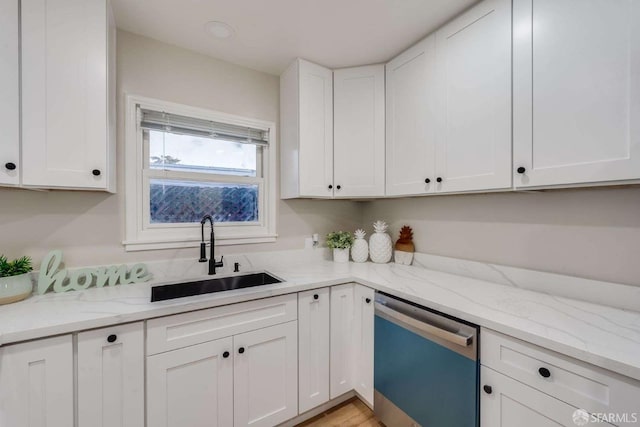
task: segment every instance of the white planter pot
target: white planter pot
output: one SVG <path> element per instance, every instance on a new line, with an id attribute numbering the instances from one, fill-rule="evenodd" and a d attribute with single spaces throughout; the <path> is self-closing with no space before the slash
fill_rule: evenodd
<path id="1" fill-rule="evenodd" d="M 345 263 L 349 262 L 349 249 L 333 249 L 333 258 L 334 262 L 339 263 Z"/>
<path id="2" fill-rule="evenodd" d="M 411 265 L 412 261 L 413 261 L 414 253 L 401 251 L 396 250 L 394 254 L 395 263 L 398 264 L 407 265 Z"/>
<path id="3" fill-rule="evenodd" d="M 16 302 L 24 299 L 31 295 L 33 287 L 33 285 L 30 272 L 22 275 L 7 277 L 0 277 L 0 305 Z"/>

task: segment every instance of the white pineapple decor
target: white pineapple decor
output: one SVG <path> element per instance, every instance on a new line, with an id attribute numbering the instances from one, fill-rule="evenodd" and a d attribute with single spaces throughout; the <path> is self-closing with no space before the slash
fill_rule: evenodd
<path id="1" fill-rule="evenodd" d="M 388 225 L 383 221 L 378 220 L 373 225 L 375 232 L 371 236 L 369 242 L 369 248 L 371 261 L 378 263 L 387 263 L 391 260 L 392 252 L 392 246 L 393 248 L 391 237 L 387 233 Z"/>
<path id="2" fill-rule="evenodd" d="M 362 263 L 367 261 L 369 254 L 369 248 L 368 243 L 365 239 L 366 233 L 363 229 L 359 229 L 354 232 L 355 238 L 354 244 L 351 249 L 351 255 L 354 262 Z"/>

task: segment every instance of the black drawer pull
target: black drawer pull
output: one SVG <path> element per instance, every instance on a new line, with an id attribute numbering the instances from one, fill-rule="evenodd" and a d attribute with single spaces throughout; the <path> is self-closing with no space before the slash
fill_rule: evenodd
<path id="1" fill-rule="evenodd" d="M 111 343 L 115 342 L 117 339 L 117 335 L 113 334 L 112 334 L 108 336 L 107 339 L 108 342 Z"/>
<path id="2" fill-rule="evenodd" d="M 484 392 L 488 394 L 492 394 L 492 387 L 489 385 L 484 385 L 483 388 Z"/>
<path id="3" fill-rule="evenodd" d="M 16 164 L 12 162 L 9 162 L 5 164 L 5 168 L 8 170 L 12 171 L 16 169 Z"/>
<path id="4" fill-rule="evenodd" d="M 238 350 L 239 353 L 242 354 L 245 352 L 245 348 L 244 347 L 240 347 Z"/>
<path id="5" fill-rule="evenodd" d="M 227 351 L 226 350 L 223 354 L 223 358 L 228 358 L 230 355 L 231 354 Z"/>
<path id="6" fill-rule="evenodd" d="M 540 367 L 538 371 L 540 375 L 544 378 L 549 378 L 551 375 L 550 370 L 544 367 Z"/>

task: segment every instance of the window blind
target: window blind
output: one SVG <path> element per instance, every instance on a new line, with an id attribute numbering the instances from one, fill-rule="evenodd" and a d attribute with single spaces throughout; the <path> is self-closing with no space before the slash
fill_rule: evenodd
<path id="1" fill-rule="evenodd" d="M 144 109 L 139 108 L 140 126 L 143 129 L 174 133 L 178 134 L 231 141 L 248 144 L 264 146 L 268 146 L 269 136 L 269 131 L 265 130 L 189 117 L 163 112 Z"/>

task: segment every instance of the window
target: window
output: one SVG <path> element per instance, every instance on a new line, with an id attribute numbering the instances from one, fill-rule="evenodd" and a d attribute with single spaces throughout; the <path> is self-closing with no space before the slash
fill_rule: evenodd
<path id="1" fill-rule="evenodd" d="M 126 250 L 140 250 L 196 246 L 200 239 L 200 219 L 208 213 L 214 218 L 218 245 L 275 241 L 275 168 L 274 141 L 275 125 L 271 123 L 144 98 L 129 96 L 127 100 L 126 185 Z"/>

